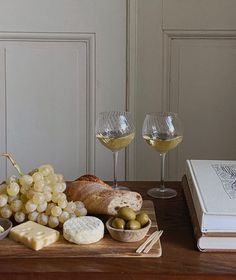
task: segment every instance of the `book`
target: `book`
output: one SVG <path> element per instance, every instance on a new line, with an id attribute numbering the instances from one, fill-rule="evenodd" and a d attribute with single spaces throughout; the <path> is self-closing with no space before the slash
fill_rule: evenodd
<path id="1" fill-rule="evenodd" d="M 203 252 L 223 251 L 225 252 L 230 251 L 236 251 L 236 232 L 201 232 L 197 216 L 189 186 L 186 176 L 184 176 L 182 182 L 183 189 L 187 204 L 192 224 L 195 237 L 197 241 L 197 246 L 199 250 Z"/>
<path id="2" fill-rule="evenodd" d="M 236 232 L 236 161 L 226 161 L 204 160 L 187 160 L 187 167 L 186 174 L 190 190 L 197 216 L 201 232 Z"/>

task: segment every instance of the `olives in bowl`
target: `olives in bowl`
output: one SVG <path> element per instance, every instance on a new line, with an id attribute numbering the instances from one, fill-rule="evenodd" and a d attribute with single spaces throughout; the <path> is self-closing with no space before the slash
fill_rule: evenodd
<path id="1" fill-rule="evenodd" d="M 149 216 L 144 212 L 139 212 L 141 213 L 136 214 L 134 210 L 128 207 L 122 207 L 118 210 L 117 215 L 117 216 L 112 222 L 112 227 L 118 229 L 127 229 L 132 230 L 139 229 L 143 227 L 147 224 L 149 220 Z"/>
<path id="2" fill-rule="evenodd" d="M 124 242 L 136 242 L 144 238 L 148 232 L 151 225 L 151 221 L 146 213 L 142 212 L 137 214 L 130 208 L 126 207 L 121 207 L 118 211 L 117 217 L 113 217 L 109 219 L 106 223 L 106 226 L 108 231 L 113 239 Z"/>

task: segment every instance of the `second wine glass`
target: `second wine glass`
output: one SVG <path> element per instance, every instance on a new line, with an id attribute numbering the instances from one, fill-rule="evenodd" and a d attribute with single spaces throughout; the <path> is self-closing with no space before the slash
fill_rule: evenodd
<path id="1" fill-rule="evenodd" d="M 105 112 L 99 113 L 96 124 L 96 137 L 105 147 L 109 149 L 113 152 L 114 168 L 114 176 L 113 189 L 120 189 L 127 190 L 130 188 L 123 186 L 119 186 L 117 183 L 117 169 L 118 151 L 124 148 L 129 145 L 134 138 L 135 134 L 134 127 L 131 116 L 130 112 L 119 112 L 113 111 L 111 112 Z"/>
<path id="2" fill-rule="evenodd" d="M 142 132 L 143 138 L 152 148 L 160 153 L 161 159 L 161 186 L 158 188 L 153 188 L 148 191 L 148 195 L 155 198 L 171 198 L 177 195 L 177 192 L 173 189 L 165 187 L 164 180 L 165 161 L 166 153 L 171 150 L 178 146 L 181 142 L 183 138 L 183 131 L 182 127 L 181 122 L 176 113 L 166 112 L 160 112 L 158 113 L 154 113 L 146 115 L 143 125 L 143 130 Z"/>

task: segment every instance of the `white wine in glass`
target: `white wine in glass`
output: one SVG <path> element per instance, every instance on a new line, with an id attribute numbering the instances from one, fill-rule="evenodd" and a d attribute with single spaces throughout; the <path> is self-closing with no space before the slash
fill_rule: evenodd
<path id="1" fill-rule="evenodd" d="M 129 145 L 134 138 L 135 134 L 134 127 L 131 116 L 130 112 L 116 112 L 103 112 L 99 114 L 97 119 L 96 126 L 96 137 L 101 143 L 103 145 L 107 148 L 113 152 L 114 166 L 114 176 L 113 189 L 120 189 L 127 190 L 130 188 L 123 186 L 119 186 L 117 183 L 117 167 L 118 151 L 124 148 Z"/>
<path id="2" fill-rule="evenodd" d="M 160 153 L 161 159 L 161 186 L 158 188 L 153 188 L 148 191 L 148 195 L 155 198 L 171 198 L 176 196 L 177 192 L 173 189 L 165 187 L 164 181 L 165 159 L 166 153 L 171 150 L 175 148 L 182 142 L 183 136 L 183 131 L 182 126 L 177 114 L 168 112 L 160 112 L 158 113 L 147 114 L 144 121 L 142 134 L 145 141 L 149 145 L 156 151 Z"/>

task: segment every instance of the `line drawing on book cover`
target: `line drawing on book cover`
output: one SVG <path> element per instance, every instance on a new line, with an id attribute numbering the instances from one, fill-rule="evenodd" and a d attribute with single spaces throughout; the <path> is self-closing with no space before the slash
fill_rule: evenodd
<path id="1" fill-rule="evenodd" d="M 231 200 L 236 198 L 236 164 L 212 164 L 212 166 L 222 183 L 222 185 L 225 191 Z"/>

